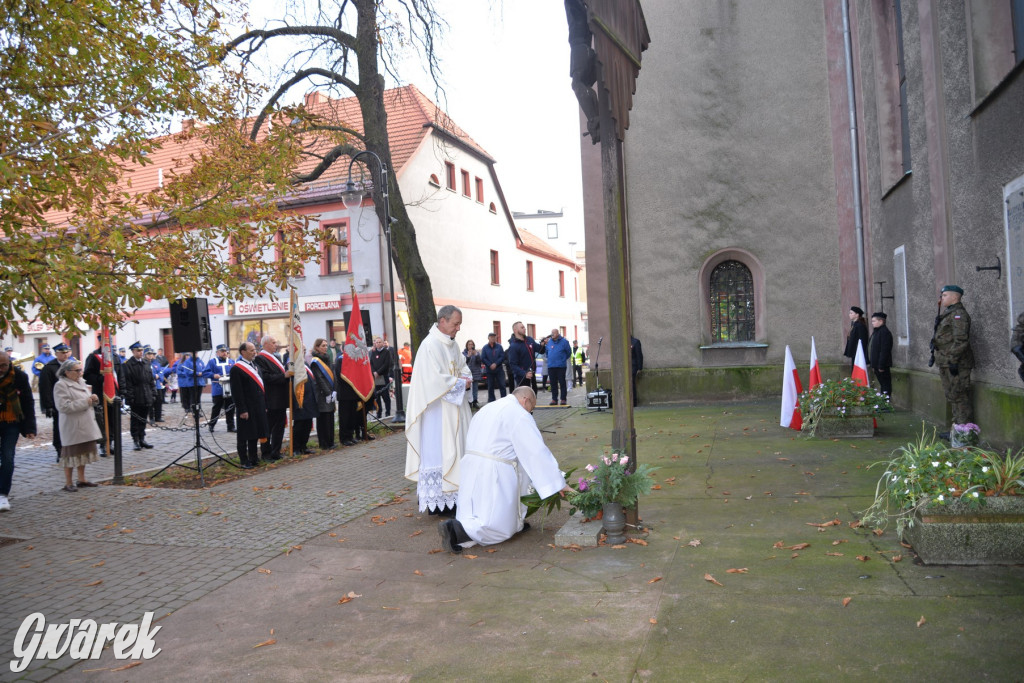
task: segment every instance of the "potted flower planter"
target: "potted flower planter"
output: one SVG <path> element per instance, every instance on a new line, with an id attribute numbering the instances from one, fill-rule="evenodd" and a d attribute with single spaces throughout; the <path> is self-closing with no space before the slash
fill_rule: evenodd
<path id="1" fill-rule="evenodd" d="M 903 539 L 911 544 L 924 564 L 957 564 L 961 565 L 1024 564 L 1024 496 L 988 497 L 982 507 L 971 508 L 956 499 L 944 505 L 928 505 L 921 508 L 915 516 L 914 524 L 903 530 Z"/>

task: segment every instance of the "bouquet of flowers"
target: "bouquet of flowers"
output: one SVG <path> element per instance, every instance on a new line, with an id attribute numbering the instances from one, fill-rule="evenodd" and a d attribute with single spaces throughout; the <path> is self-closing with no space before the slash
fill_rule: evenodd
<path id="1" fill-rule="evenodd" d="M 973 423 L 966 423 L 962 424 L 953 424 L 950 434 L 951 445 L 953 448 L 972 447 L 978 446 L 980 441 L 980 427 Z"/>
<path id="2" fill-rule="evenodd" d="M 813 433 L 820 420 L 825 417 L 845 418 L 867 416 L 873 417 L 885 412 L 892 412 L 892 407 L 888 396 L 869 386 L 861 386 L 855 383 L 852 378 L 844 378 L 840 380 L 828 380 L 800 394 L 799 403 L 804 430 Z"/>

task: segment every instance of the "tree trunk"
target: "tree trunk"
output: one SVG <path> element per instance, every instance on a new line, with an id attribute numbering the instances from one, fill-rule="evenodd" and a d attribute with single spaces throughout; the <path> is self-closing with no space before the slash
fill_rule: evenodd
<path id="1" fill-rule="evenodd" d="M 375 0 L 361 0 L 356 3 L 358 11 L 357 34 L 360 90 L 356 94 L 363 118 L 366 148 L 377 155 L 389 168 L 388 178 L 391 216 L 396 220 L 391 225 L 393 257 L 398 276 L 405 293 L 410 322 L 411 342 L 414 353 L 437 319 L 430 280 L 419 253 L 414 226 L 408 216 L 392 164 L 387 129 L 387 118 L 384 102 L 384 80 L 378 70 L 377 9 Z M 382 226 L 386 220 L 381 189 L 374 182 L 373 196 L 376 211 Z"/>

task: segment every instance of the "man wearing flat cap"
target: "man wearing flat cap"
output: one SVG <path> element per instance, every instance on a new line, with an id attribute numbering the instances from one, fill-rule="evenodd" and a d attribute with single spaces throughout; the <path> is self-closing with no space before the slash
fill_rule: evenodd
<path id="1" fill-rule="evenodd" d="M 125 379 L 125 397 L 131 409 L 130 422 L 130 430 L 134 445 L 134 450 L 139 450 L 154 447 L 145 440 L 145 435 L 149 413 L 155 397 L 155 382 L 152 370 L 151 363 L 143 359 L 144 347 L 139 341 L 130 345 L 131 357 L 125 361 L 123 370 Z"/>
<path id="2" fill-rule="evenodd" d="M 936 319 L 933 339 L 935 364 L 939 367 L 940 375 L 945 396 L 951 407 L 953 424 L 964 424 L 972 422 L 972 409 L 970 395 L 970 373 L 974 366 L 973 352 L 969 341 L 971 318 L 961 302 L 964 290 L 956 285 L 947 285 L 942 288 L 939 302 L 941 311 Z"/>

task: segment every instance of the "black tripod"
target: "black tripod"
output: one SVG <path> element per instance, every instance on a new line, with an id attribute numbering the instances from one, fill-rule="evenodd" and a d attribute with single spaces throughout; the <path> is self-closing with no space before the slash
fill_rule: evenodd
<path id="1" fill-rule="evenodd" d="M 387 382 L 379 387 L 376 387 L 371 397 L 367 403 L 373 402 L 379 411 L 381 405 L 382 397 L 386 392 L 390 390 L 391 382 L 389 378 Z M 394 432 L 394 427 L 385 423 L 382 419 L 371 413 L 367 409 L 366 414 L 368 423 L 373 422 L 383 427 L 389 432 Z"/>
<path id="2" fill-rule="evenodd" d="M 177 466 L 196 471 L 200 474 L 201 487 L 205 488 L 204 471 L 218 461 L 238 467 L 238 465 L 203 445 L 201 438 L 201 424 L 200 420 L 201 410 L 200 403 L 202 392 L 198 391 L 195 396 L 191 406 L 191 412 L 193 417 L 195 442 L 194 446 L 153 475 L 151 480 L 172 466 Z M 197 366 L 199 353 L 195 350 L 192 354 L 192 367 L 193 389 L 199 388 Z M 178 462 L 195 452 L 195 466 Z M 213 456 L 214 460 L 205 465 L 202 463 L 203 451 Z"/>
<path id="3" fill-rule="evenodd" d="M 606 391 L 601 387 L 599 371 L 599 360 L 603 336 L 598 339 L 598 348 L 597 353 L 594 358 L 594 372 L 596 380 L 596 390 L 587 395 L 588 410 L 583 413 L 588 414 L 601 412 L 605 412 L 607 408 L 611 409 L 611 393 Z"/>

